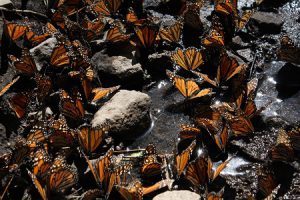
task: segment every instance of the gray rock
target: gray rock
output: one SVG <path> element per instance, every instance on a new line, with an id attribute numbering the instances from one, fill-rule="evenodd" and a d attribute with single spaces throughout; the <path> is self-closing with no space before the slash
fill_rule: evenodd
<path id="1" fill-rule="evenodd" d="M 249 47 L 249 44 L 244 42 L 240 36 L 236 36 L 232 38 L 232 46 L 236 49 L 241 49 Z"/>
<path id="2" fill-rule="evenodd" d="M 14 5 L 17 9 L 21 9 L 34 11 L 42 14 L 46 14 L 47 10 L 47 6 L 45 5 L 44 0 L 38 0 L 40 1 L 32 0 L 23 1 L 21 0 L 12 0 L 12 1 Z M 4 0 L 6 1 L 8 0 Z"/>
<path id="3" fill-rule="evenodd" d="M 132 60 L 122 56 L 111 56 L 111 57 L 106 54 L 101 53 L 103 52 L 98 52 L 91 58 L 91 62 L 95 67 L 101 73 L 112 75 L 124 82 L 126 81 L 138 79 L 142 79 L 143 75 L 143 71 L 140 64 L 139 63 L 135 64 L 132 63 Z"/>
<path id="4" fill-rule="evenodd" d="M 248 61 L 248 62 L 253 60 L 252 52 L 251 49 L 240 49 L 242 50 L 237 50 L 237 53 Z"/>
<path id="5" fill-rule="evenodd" d="M 250 29 L 258 34 L 279 34 L 281 30 L 282 26 L 284 22 L 282 16 L 279 14 L 274 13 L 270 12 L 263 12 L 259 11 L 254 13 L 249 21 L 249 27 Z"/>
<path id="6" fill-rule="evenodd" d="M 49 63 L 49 59 L 55 46 L 57 43 L 57 39 L 54 37 L 53 37 L 46 40 L 40 44 L 30 50 L 30 52 L 34 59 L 38 70 L 41 70 L 42 67 L 48 63 Z"/>
<path id="7" fill-rule="evenodd" d="M 130 140 L 134 139 L 144 133 L 150 124 L 150 112 L 151 98 L 147 94 L 135 91 L 121 90 L 117 93 L 96 112 L 92 121 L 92 127 L 105 126 L 107 123 L 110 127 L 109 133 L 114 137 L 118 137 L 123 140 Z"/>
<path id="8" fill-rule="evenodd" d="M 158 195 L 153 198 L 153 200 L 188 200 L 198 200 L 200 199 L 200 195 L 196 193 L 186 190 L 176 190 L 174 191 L 167 191 Z"/>

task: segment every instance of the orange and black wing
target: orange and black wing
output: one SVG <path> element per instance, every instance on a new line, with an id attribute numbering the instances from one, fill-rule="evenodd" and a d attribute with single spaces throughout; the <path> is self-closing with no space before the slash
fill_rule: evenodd
<path id="1" fill-rule="evenodd" d="M 105 136 L 105 129 L 103 128 L 93 128 L 90 126 L 86 125 L 79 127 L 79 131 L 78 135 L 79 141 L 82 147 L 85 151 L 85 152 L 90 153 L 94 152 L 99 146 L 102 142 Z"/>
<path id="2" fill-rule="evenodd" d="M 194 70 L 196 69 L 204 63 L 203 57 L 201 51 L 196 48 L 192 47 L 190 47 L 188 48 L 183 50 L 183 49 L 178 48 L 171 54 L 171 58 L 173 62 L 181 67 L 186 70 Z"/>
<path id="3" fill-rule="evenodd" d="M 15 56 L 11 55 L 9 57 L 12 62 L 12 64 L 18 72 L 19 72 L 26 75 L 32 75 L 36 73 L 37 71 L 36 65 L 35 62 L 28 49 L 23 49 L 22 51 L 22 55 L 20 59 L 16 58 Z"/>
<path id="4" fill-rule="evenodd" d="M 113 86 L 115 87 L 105 88 L 95 88 L 91 91 L 94 95 L 93 100 L 92 98 L 92 102 L 96 102 L 106 97 L 116 91 L 121 87 L 119 86 Z"/>
<path id="5" fill-rule="evenodd" d="M 208 183 L 207 166 L 207 162 L 205 158 L 200 156 L 199 158 L 189 164 L 185 173 L 185 178 L 192 183 L 195 187 L 199 187 L 204 185 Z"/>
<path id="6" fill-rule="evenodd" d="M 189 161 L 191 155 L 196 145 L 196 141 L 194 140 L 187 149 L 186 149 L 179 154 L 178 153 L 175 157 L 175 163 L 176 173 L 179 178 L 181 175 L 184 171 Z"/>
<path id="7" fill-rule="evenodd" d="M 183 27 L 183 23 L 182 20 L 178 20 L 180 21 L 177 21 L 172 25 L 168 27 L 164 28 L 160 28 L 158 35 L 158 39 L 161 40 L 171 43 L 178 43 L 180 39 Z"/>
<path id="8" fill-rule="evenodd" d="M 148 49 L 153 47 L 154 46 L 159 29 L 158 26 L 154 25 L 142 25 L 144 26 L 136 27 L 135 28 L 135 32 L 143 48 L 144 48 Z"/>
<path id="9" fill-rule="evenodd" d="M 65 44 L 63 43 L 58 43 L 53 50 L 53 51 L 50 58 L 50 64 L 55 67 L 59 67 L 57 68 L 63 67 L 70 64 L 71 61 L 70 58 L 68 50 Z"/>
<path id="10" fill-rule="evenodd" d="M 0 93 L 0 97 L 5 93 L 18 81 L 20 77 L 19 76 L 17 77 L 10 82 L 10 83 L 5 86 L 3 86 L 5 87 L 1 89 Z"/>

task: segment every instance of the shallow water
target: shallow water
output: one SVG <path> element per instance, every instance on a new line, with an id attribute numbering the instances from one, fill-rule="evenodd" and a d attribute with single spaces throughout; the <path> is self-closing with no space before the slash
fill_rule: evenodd
<path id="1" fill-rule="evenodd" d="M 177 135 L 180 129 L 180 125 L 184 124 L 189 122 L 189 117 L 181 113 L 177 113 L 169 111 L 168 109 L 171 105 L 182 102 L 184 99 L 178 91 L 173 89 L 173 85 L 171 84 L 169 80 L 163 80 L 156 83 L 147 93 L 151 97 L 152 103 L 151 109 L 151 113 L 153 121 L 153 126 L 151 131 L 135 141 L 131 146 L 131 148 L 145 147 L 150 143 L 154 143 L 156 146 L 159 153 L 171 153 L 175 146 L 175 141 L 177 141 Z"/>

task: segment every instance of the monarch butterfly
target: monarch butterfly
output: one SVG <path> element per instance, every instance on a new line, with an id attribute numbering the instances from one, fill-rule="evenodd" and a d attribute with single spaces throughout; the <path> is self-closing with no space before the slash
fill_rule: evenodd
<path id="1" fill-rule="evenodd" d="M 195 117 L 195 121 L 197 125 L 204 128 L 210 132 L 214 134 L 216 134 L 220 128 L 221 124 L 221 115 L 220 113 L 215 111 L 209 106 L 202 106 L 202 108 L 197 111 L 198 115 Z"/>
<path id="2" fill-rule="evenodd" d="M 89 50 L 85 47 L 83 46 L 79 40 L 74 40 L 73 42 L 72 40 L 72 45 L 73 49 L 72 54 L 72 68 L 75 70 L 79 70 L 83 69 L 87 71 L 87 74 L 92 71 L 91 66 L 90 60 L 89 57 Z"/>
<path id="3" fill-rule="evenodd" d="M 116 91 L 121 87 L 119 86 L 113 86 L 115 87 L 105 88 L 94 88 L 92 91 L 93 94 L 94 92 L 94 98 L 93 96 L 92 102 L 96 102 L 101 99 L 102 99 Z"/>
<path id="4" fill-rule="evenodd" d="M 44 41 L 52 35 L 56 33 L 58 33 L 58 31 L 52 24 L 48 22 L 44 28 L 42 35 L 41 33 L 40 35 L 34 32 L 30 26 L 28 29 L 25 35 L 27 40 L 34 44 L 38 44 Z"/>
<path id="5" fill-rule="evenodd" d="M 203 65 L 204 62 L 202 54 L 200 50 L 194 47 L 190 47 L 188 48 L 183 50 L 179 48 L 176 49 L 175 52 L 172 52 L 171 57 L 172 61 L 184 69 L 189 71 L 190 70 L 194 70 L 198 68 L 199 66 Z"/>
<path id="6" fill-rule="evenodd" d="M 19 23 L 9 22 L 5 20 L 4 21 L 4 33 L 13 41 L 15 41 L 22 37 L 25 34 L 28 29 L 28 25 L 23 23 Z"/>
<path id="7" fill-rule="evenodd" d="M 172 25 L 168 27 L 164 28 L 160 28 L 156 40 L 162 40 L 171 43 L 178 43 L 180 39 L 183 27 L 183 20 L 181 19 L 179 19 Z"/>
<path id="8" fill-rule="evenodd" d="M 15 78 L 10 82 L 10 83 L 5 86 L 3 86 L 5 87 L 1 89 L 0 93 L 0 97 L 5 93 L 18 81 L 20 77 L 19 76 Z"/>
<path id="9" fill-rule="evenodd" d="M 105 174 L 107 169 L 108 169 L 111 164 L 111 159 L 113 155 L 113 148 L 110 148 L 106 153 L 106 154 L 99 158 L 92 164 L 89 160 L 84 154 L 84 156 L 93 175 L 97 184 L 101 186 L 105 178 Z"/>
<path id="10" fill-rule="evenodd" d="M 104 176 L 104 180 L 102 186 L 103 191 L 105 195 L 105 198 L 108 199 L 114 185 L 116 185 L 125 184 L 120 181 L 122 180 L 126 181 L 126 175 L 132 167 L 132 165 L 130 164 L 122 164 L 112 168 L 106 169 Z M 121 179 L 121 176 L 125 176 L 123 177 Z"/>
<path id="11" fill-rule="evenodd" d="M 224 188 L 222 188 L 218 193 L 214 192 L 210 192 L 207 196 L 207 200 L 222 200 L 223 198 L 222 199 L 224 192 Z"/>
<path id="12" fill-rule="evenodd" d="M 91 21 L 86 17 L 83 22 L 82 25 L 82 26 L 86 32 L 86 37 L 87 41 L 90 41 L 98 37 L 102 32 L 106 24 L 102 18 L 100 17 L 97 18 L 92 21 Z"/>
<path id="13" fill-rule="evenodd" d="M 34 75 L 37 71 L 36 65 L 34 60 L 32 56 L 31 56 L 29 51 L 27 48 L 23 48 L 22 53 L 22 55 L 20 59 L 19 59 L 12 55 L 9 56 L 9 58 L 12 62 L 12 64 L 18 72 L 23 73 L 21 74 L 30 75 L 28 76 Z"/>
<path id="14" fill-rule="evenodd" d="M 53 130 L 52 134 L 48 137 L 49 143 L 50 143 L 52 147 L 57 148 L 70 147 L 74 145 L 75 140 L 74 135 L 75 135 L 73 130 L 68 128 L 61 128 L 57 130 Z"/>
<path id="15" fill-rule="evenodd" d="M 136 182 L 132 182 L 129 186 L 125 187 L 119 186 L 117 184 L 116 188 L 117 190 L 124 199 L 129 200 L 142 200 L 143 198 L 143 188 L 141 182 L 137 181 Z"/>
<path id="16" fill-rule="evenodd" d="M 72 15 L 78 11 L 81 1 L 82 0 L 56 0 L 58 1 L 54 1 L 54 4 L 50 7 L 53 9 L 63 9 L 65 13 L 69 16 L 70 15 Z"/>
<path id="17" fill-rule="evenodd" d="M 202 2 L 198 2 L 196 3 L 192 3 L 188 4 L 184 10 L 182 12 L 181 16 L 185 17 L 184 18 L 184 23 L 190 27 L 196 30 L 201 30 L 203 26 L 200 16 L 200 10 L 203 4 Z"/>
<path id="18" fill-rule="evenodd" d="M 76 98 L 75 99 L 71 98 L 67 92 L 63 90 L 61 90 L 60 93 L 60 102 L 59 107 L 62 114 L 66 116 L 76 120 L 81 119 L 84 117 L 85 112 L 81 99 L 80 94 L 78 93 Z"/>
<path id="19" fill-rule="evenodd" d="M 167 74 L 170 78 L 171 79 L 174 86 L 179 90 L 182 95 L 188 99 L 191 99 L 200 98 L 200 97 L 212 95 L 212 90 L 210 89 L 206 89 L 200 90 L 199 85 L 198 87 L 197 83 L 192 80 L 188 79 L 185 79 L 172 73 L 171 71 L 167 70 Z"/>
<path id="20" fill-rule="evenodd" d="M 85 152 L 90 153 L 94 152 L 99 146 L 102 142 L 106 134 L 105 135 L 106 129 L 104 128 L 92 128 L 91 126 L 87 125 L 82 125 L 79 129 L 78 138 L 82 148 L 83 148 Z"/>
<path id="21" fill-rule="evenodd" d="M 49 197 L 49 192 L 53 191 L 56 192 L 64 192 L 64 191 L 72 186 L 77 183 L 77 174 L 70 166 L 66 166 L 61 168 L 60 169 L 50 173 L 47 178 L 47 182 L 46 187 L 42 186 L 38 179 L 37 178 L 33 173 L 28 170 L 27 170 L 29 175 L 31 178 L 35 186 L 43 200 L 47 200 Z"/>
<path id="22" fill-rule="evenodd" d="M 199 129 L 189 125 L 184 125 L 184 124 L 180 126 L 181 130 L 180 129 L 179 135 L 181 139 L 187 139 L 194 138 L 200 134 L 201 134 L 201 129 Z"/>
<path id="23" fill-rule="evenodd" d="M 84 72 L 82 71 L 71 71 L 67 74 L 73 78 L 79 78 L 81 81 L 81 83 L 86 99 L 89 99 L 90 95 L 92 91 L 92 87 L 91 82 L 93 81 L 94 77 L 94 72 L 92 68 L 90 67 L 88 67 Z"/>
<path id="24" fill-rule="evenodd" d="M 258 187 L 257 185 L 258 190 L 257 194 L 262 198 L 268 197 L 272 192 L 278 185 L 279 184 L 277 179 L 276 178 L 274 173 L 269 169 L 262 168 L 264 169 L 260 169 L 258 177 Z"/>
<path id="25" fill-rule="evenodd" d="M 210 183 L 214 181 L 226 167 L 233 157 L 229 158 L 225 161 L 217 166 L 215 170 L 213 170 L 213 164 L 210 158 L 208 156 L 207 164 L 208 168 L 208 172 L 207 170 L 209 181 Z"/>
<path id="26" fill-rule="evenodd" d="M 50 64 L 55 67 L 57 67 L 59 68 L 70 64 L 69 48 L 65 42 L 59 42 L 54 48 L 51 55 L 50 60 Z"/>
<path id="27" fill-rule="evenodd" d="M 50 174 L 48 175 L 47 182 L 47 189 L 48 187 L 50 191 L 61 192 L 63 193 L 65 190 L 71 187 L 76 184 L 78 180 L 78 176 L 77 172 L 68 165 L 64 166 L 66 167 L 61 167 L 58 169 L 54 171 L 51 171 L 50 169 Z"/>
<path id="28" fill-rule="evenodd" d="M 52 88 L 52 82 L 51 78 L 47 76 L 43 76 L 39 74 L 36 74 L 34 78 L 35 81 L 37 86 L 36 89 L 37 93 L 37 97 L 40 103 L 41 102 L 47 97 Z"/>
<path id="29" fill-rule="evenodd" d="M 18 118 L 23 118 L 25 115 L 27 111 L 27 107 L 29 104 L 31 100 L 31 94 L 27 93 L 18 93 L 11 97 L 8 102 L 10 107 L 15 113 Z"/>
<path id="30" fill-rule="evenodd" d="M 30 149 L 26 143 L 26 140 L 23 138 L 17 138 L 12 153 L 10 157 L 9 165 L 9 169 L 14 169 L 20 166 L 23 162 L 25 158 L 29 156 L 30 152 Z"/>
<path id="31" fill-rule="evenodd" d="M 162 163 L 158 161 L 158 156 L 156 152 L 156 148 L 153 144 L 149 144 L 146 148 L 142 166 L 140 170 L 142 177 L 146 179 L 160 175 L 161 175 L 161 171 Z"/>
<path id="32" fill-rule="evenodd" d="M 194 140 L 185 150 L 175 156 L 175 166 L 177 177 L 180 177 L 181 175 L 184 171 L 189 161 L 191 155 L 193 151 L 196 146 L 196 140 Z"/>
<path id="33" fill-rule="evenodd" d="M 225 44 L 224 40 L 224 36 L 215 29 L 213 28 L 214 29 L 210 29 L 209 35 L 202 40 L 202 44 L 207 47 L 214 46 L 224 46 Z"/>
<path id="34" fill-rule="evenodd" d="M 236 20 L 236 25 L 237 31 L 239 31 L 243 29 L 246 25 L 250 19 L 254 12 L 254 10 L 248 10 L 244 11 L 244 12 L 241 17 Z"/>
<path id="35" fill-rule="evenodd" d="M 105 41 L 108 42 L 114 43 L 126 41 L 130 38 L 131 35 L 130 34 L 126 34 L 124 30 L 121 29 L 123 28 L 117 25 L 118 24 L 114 24 L 113 23 L 112 28 L 111 28 L 105 33 L 104 38 Z"/>
<path id="36" fill-rule="evenodd" d="M 200 156 L 195 160 L 190 163 L 189 164 L 185 173 L 185 179 L 189 181 L 195 186 L 197 187 L 205 185 L 208 183 L 208 173 L 207 175 L 208 168 L 207 161 L 205 157 Z"/>
<path id="37" fill-rule="evenodd" d="M 42 122 L 41 121 L 42 125 L 36 124 L 38 125 L 33 126 L 26 138 L 27 141 L 30 141 L 43 142 L 46 140 L 46 136 L 48 132 L 48 128 L 47 125 L 46 125 Z"/>
<path id="38" fill-rule="evenodd" d="M 65 13 L 62 8 L 58 8 L 60 9 L 55 10 L 53 14 L 51 16 L 51 23 L 56 24 L 57 26 L 63 30 L 65 30 L 65 17 L 64 13 Z"/>
<path id="39" fill-rule="evenodd" d="M 135 26 L 142 26 L 146 21 L 146 19 L 138 19 L 138 17 L 135 12 L 133 8 L 131 6 L 128 10 L 128 13 L 126 15 L 126 21 L 129 23 L 134 25 Z"/>
<path id="40" fill-rule="evenodd" d="M 90 5 L 88 8 L 93 13 L 98 16 L 103 16 L 108 17 L 116 13 L 121 5 L 123 1 L 124 0 L 100 0 Z"/>
<path id="41" fill-rule="evenodd" d="M 288 135 L 290 140 L 291 145 L 295 151 L 300 151 L 300 128 L 295 128 L 287 132 Z"/>
<path id="42" fill-rule="evenodd" d="M 232 15 L 236 16 L 237 15 L 237 11 L 233 4 L 232 4 L 231 0 L 225 0 L 221 2 L 219 2 L 216 4 L 215 5 L 214 10 L 219 13 L 221 14 L 228 15 Z"/>
<path id="43" fill-rule="evenodd" d="M 292 162 L 294 158 L 294 152 L 289 135 L 287 133 L 285 130 L 281 129 L 278 134 L 277 138 L 276 145 L 273 146 L 270 152 L 270 154 L 271 160 L 275 161 L 288 162 Z"/>
<path id="44" fill-rule="evenodd" d="M 246 66 L 245 64 L 239 65 L 239 64 L 235 58 L 230 57 L 225 53 L 224 52 L 221 56 L 218 67 L 217 72 L 216 80 L 212 80 L 206 75 L 204 75 L 200 73 L 198 73 L 204 80 L 216 87 L 219 87 L 232 78 L 236 75 L 245 70 Z"/>
<path id="45" fill-rule="evenodd" d="M 32 173 L 37 176 L 42 178 L 43 176 L 45 179 L 45 176 L 50 169 L 51 165 L 52 165 L 51 158 L 44 149 L 37 149 L 33 155 L 33 169 Z"/>
<path id="46" fill-rule="evenodd" d="M 135 32 L 143 48 L 147 49 L 151 49 L 154 45 L 156 40 L 157 34 L 158 36 L 159 27 L 155 25 L 142 25 L 144 26 L 136 27 L 135 28 Z"/>
<path id="47" fill-rule="evenodd" d="M 288 35 L 284 34 L 281 38 L 280 41 L 280 45 L 281 43 L 279 50 L 277 51 L 277 55 L 280 60 L 287 61 L 293 63 L 299 64 L 300 62 L 299 56 L 300 54 L 300 48 L 294 44 L 294 43 Z"/>
<path id="48" fill-rule="evenodd" d="M 216 143 L 220 150 L 225 151 L 225 147 L 226 148 L 229 136 L 229 128 L 227 124 L 228 123 L 224 123 L 222 128 L 217 134 L 213 135 L 215 143 Z"/>

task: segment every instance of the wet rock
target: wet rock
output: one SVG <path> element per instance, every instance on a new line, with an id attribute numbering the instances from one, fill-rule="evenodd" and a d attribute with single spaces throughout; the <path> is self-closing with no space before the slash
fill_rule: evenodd
<path id="1" fill-rule="evenodd" d="M 241 49 L 249 47 L 249 44 L 244 42 L 240 36 L 236 36 L 232 38 L 232 45 L 234 49 Z"/>
<path id="2" fill-rule="evenodd" d="M 38 70 L 42 70 L 41 69 L 44 65 L 48 65 L 50 56 L 51 56 L 53 49 L 57 43 L 57 39 L 54 37 L 46 40 L 37 46 L 29 50 L 34 59 Z"/>
<path id="3" fill-rule="evenodd" d="M 276 143 L 277 135 L 277 131 L 275 130 L 269 130 L 267 131 L 260 131 L 254 132 L 252 136 L 248 136 L 251 137 L 246 140 L 247 139 L 233 139 L 231 142 L 232 145 L 236 147 L 242 151 L 247 155 L 257 160 L 265 160 L 267 157 L 269 149 Z"/>
<path id="4" fill-rule="evenodd" d="M 241 50 L 237 50 L 237 52 L 241 57 L 245 58 L 248 62 L 253 60 L 252 52 L 251 49 L 243 49 Z"/>
<path id="5" fill-rule="evenodd" d="M 194 200 L 198 200 L 200 199 L 200 195 L 196 193 L 186 190 L 179 190 L 177 191 L 167 191 L 158 195 L 153 198 L 153 200 L 181 200 L 185 199 Z"/>
<path id="6" fill-rule="evenodd" d="M 139 63 L 133 64 L 131 59 L 121 56 L 111 56 L 111 57 L 106 54 L 101 53 L 103 52 L 98 52 L 92 57 L 91 62 L 99 72 L 103 74 L 103 82 L 107 82 L 104 80 L 108 78 L 108 77 L 112 77 L 112 79 L 117 79 L 117 83 L 123 85 L 134 84 L 132 83 L 137 84 L 142 81 L 143 77 L 143 71 L 140 64 Z"/>
<path id="7" fill-rule="evenodd" d="M 44 2 L 45 1 L 28 0 L 12 0 L 15 7 L 19 9 L 28 10 L 34 11 L 39 13 L 44 14 L 47 12 L 47 8 Z"/>
<path id="8" fill-rule="evenodd" d="M 147 94 L 135 91 L 121 90 L 117 93 L 96 112 L 92 121 L 92 125 L 95 127 L 99 126 L 103 126 L 107 124 L 110 126 L 110 134 L 114 137 L 118 137 L 123 140 L 130 140 L 134 139 L 144 133 L 149 126 L 150 122 L 150 109 L 151 99 Z"/>
<path id="9" fill-rule="evenodd" d="M 249 29 L 258 34 L 279 34 L 281 30 L 281 28 L 284 22 L 282 17 L 278 14 L 270 12 L 263 12 L 259 11 L 254 13 L 249 21 Z"/>
<path id="10" fill-rule="evenodd" d="M 170 58 L 170 53 L 172 52 L 166 51 L 162 52 L 164 53 L 155 53 L 148 56 L 148 60 L 147 64 L 148 68 L 146 68 L 150 71 L 154 71 L 157 72 L 157 76 L 161 76 L 165 77 L 165 70 L 168 69 L 172 69 L 173 63 Z"/>
<path id="11" fill-rule="evenodd" d="M 245 165 L 239 168 L 240 174 L 230 175 L 222 175 L 222 176 L 226 181 L 226 182 L 229 186 L 230 189 L 226 191 L 232 191 L 232 189 L 235 196 L 233 196 L 228 197 L 225 199 L 247 199 L 251 196 L 252 196 L 256 193 L 257 183 L 258 179 L 257 172 L 260 166 L 260 164 L 255 163 L 253 164 Z"/>

